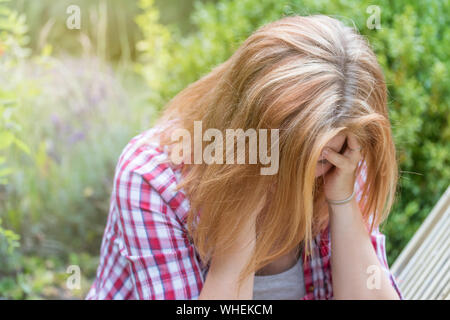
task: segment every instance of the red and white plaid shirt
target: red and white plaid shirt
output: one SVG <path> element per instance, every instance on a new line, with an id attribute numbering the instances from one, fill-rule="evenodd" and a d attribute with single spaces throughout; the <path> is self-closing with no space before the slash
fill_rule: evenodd
<path id="1" fill-rule="evenodd" d="M 200 293 L 209 267 L 202 264 L 187 232 L 186 217 L 190 204 L 182 190 L 175 192 L 174 188 L 180 180 L 181 175 L 180 168 L 158 162 L 168 157 L 168 153 L 155 142 L 138 145 L 143 140 L 162 128 L 153 127 L 132 138 L 123 151 L 117 163 L 110 203 L 110 209 L 101 247 L 101 255 L 96 278 L 85 299 L 197 299 Z M 314 239 L 315 259 L 308 258 L 303 266 L 306 294 L 302 300 L 325 299 L 333 299 L 333 294 L 331 282 L 330 247 L 330 235 L 328 228 Z M 371 235 L 372 243 L 385 272 L 389 277 L 393 286 L 399 295 L 403 299 L 394 277 L 389 270 L 385 250 L 385 237 L 377 228 Z M 359 202 L 361 196 L 360 191 L 365 179 L 364 167 L 356 182 L 357 191 L 356 196 Z"/>

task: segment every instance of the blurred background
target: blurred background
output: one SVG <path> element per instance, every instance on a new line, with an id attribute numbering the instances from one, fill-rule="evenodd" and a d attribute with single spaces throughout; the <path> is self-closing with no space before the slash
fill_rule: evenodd
<path id="1" fill-rule="evenodd" d="M 83 299 L 95 276 L 102 236 L 107 217 L 114 170 L 119 154 L 130 138 L 150 127 L 164 104 L 179 91 L 228 58 L 251 33 L 261 25 L 288 15 L 328 14 L 354 26 L 371 42 L 384 71 L 389 91 L 390 116 L 399 155 L 401 175 L 397 202 L 389 218 L 380 229 L 386 234 L 389 264 L 394 261 L 450 183 L 450 73 L 450 21 L 450 5 L 448 0 L 397 1 L 303 0 L 69 0 L 0 0 L 0 299 Z M 74 289 L 67 286 L 69 265 L 80 266 L 82 284 Z M 379 6 L 379 29 L 367 22 L 373 12 L 370 5 Z"/>

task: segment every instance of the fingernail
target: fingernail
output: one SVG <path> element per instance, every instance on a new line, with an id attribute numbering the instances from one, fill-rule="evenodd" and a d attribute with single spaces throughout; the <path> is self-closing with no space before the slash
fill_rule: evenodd
<path id="1" fill-rule="evenodd" d="M 324 154 L 322 155 L 328 155 L 329 150 L 327 149 L 329 148 L 325 148 L 322 153 Z"/>

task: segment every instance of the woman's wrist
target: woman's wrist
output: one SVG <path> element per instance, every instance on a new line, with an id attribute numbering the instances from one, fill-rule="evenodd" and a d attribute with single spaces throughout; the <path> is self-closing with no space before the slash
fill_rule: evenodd
<path id="1" fill-rule="evenodd" d="M 329 204 L 334 205 L 342 205 L 347 203 L 351 201 L 354 197 L 356 193 L 355 189 L 353 189 L 353 191 L 350 196 L 342 200 L 334 200 L 326 198 L 326 200 Z"/>
<path id="2" fill-rule="evenodd" d="M 353 198 L 349 201 L 343 204 L 334 204 L 327 202 L 329 209 L 329 214 L 336 215 L 347 215 L 351 214 L 348 212 L 353 212 L 354 206 L 355 205 L 357 205 L 355 197 L 351 197 Z"/>

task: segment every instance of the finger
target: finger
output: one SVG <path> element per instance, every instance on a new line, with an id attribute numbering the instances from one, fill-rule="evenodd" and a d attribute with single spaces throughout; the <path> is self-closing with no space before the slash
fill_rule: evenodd
<path id="1" fill-rule="evenodd" d="M 324 158 L 326 159 L 332 164 L 339 168 L 344 169 L 348 164 L 348 158 L 343 155 L 336 152 L 330 148 L 326 147 L 323 151 L 322 153 Z"/>
<path id="2" fill-rule="evenodd" d="M 347 135 L 347 149 L 344 154 L 352 160 L 352 162 L 357 163 L 360 161 L 361 157 L 361 147 L 354 134 L 350 132 Z"/>
<path id="3" fill-rule="evenodd" d="M 360 147 L 360 145 L 354 133 L 350 132 L 347 135 L 347 143 L 349 148 L 352 149 L 359 149 Z"/>

